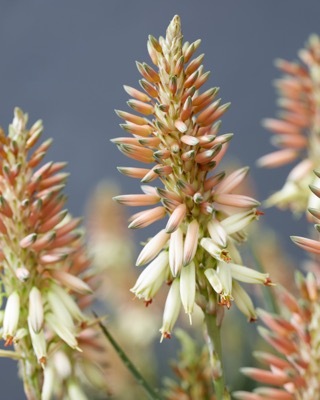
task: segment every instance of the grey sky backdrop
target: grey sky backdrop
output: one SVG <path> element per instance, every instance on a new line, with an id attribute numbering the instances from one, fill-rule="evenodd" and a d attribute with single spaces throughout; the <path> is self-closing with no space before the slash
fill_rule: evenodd
<path id="1" fill-rule="evenodd" d="M 5 129 L 11 120 L 13 108 L 17 105 L 29 113 L 31 123 L 40 117 L 44 120 L 45 132 L 43 138 L 54 137 L 54 144 L 46 160 L 68 161 L 71 175 L 68 186 L 69 207 L 74 215 L 81 215 L 90 192 L 102 178 L 118 179 L 125 192 L 139 192 L 137 181 L 127 179 L 116 172 L 116 165 L 127 165 L 131 163 L 108 140 L 124 133 L 118 126 L 119 121 L 113 109 L 126 109 L 127 96 L 122 87 L 123 83 L 138 87 L 139 75 L 135 66 L 135 60 L 148 61 L 146 42 L 148 34 L 163 35 L 170 20 L 176 14 L 181 15 L 185 40 L 203 39 L 200 51 L 206 54 L 204 62 L 205 68 L 212 71 L 209 86 L 219 86 L 223 102 L 231 101 L 233 105 L 223 119 L 222 132 L 234 132 L 235 136 L 229 151 L 245 165 L 252 165 L 252 175 L 256 182 L 259 198 L 263 199 L 282 184 L 288 170 L 264 171 L 255 169 L 254 162 L 258 157 L 272 150 L 268 133 L 259 125 L 262 118 L 275 116 L 275 92 L 270 82 L 279 75 L 273 65 L 275 57 L 294 59 L 311 32 L 320 33 L 320 0 L 197 0 L 137 0 L 133 1 L 117 0 L 64 0 L 49 1 L 43 0 L 0 0 L 0 123 Z M 1 399 L 18 400 L 25 398 L 17 378 L 15 363 L 0 360 L 0 375 Z M 301 222 L 291 220 L 290 216 L 270 209 L 264 218 L 267 223 L 284 234 L 301 234 L 306 231 Z M 290 250 L 294 248 L 285 236 L 284 241 Z"/>

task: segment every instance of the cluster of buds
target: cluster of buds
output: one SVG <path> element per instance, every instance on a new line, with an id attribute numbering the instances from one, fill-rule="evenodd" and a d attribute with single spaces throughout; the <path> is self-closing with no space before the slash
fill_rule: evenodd
<path id="1" fill-rule="evenodd" d="M 320 286 L 311 272 L 305 277 L 297 273 L 297 284 L 300 294 L 300 299 L 298 300 L 288 292 L 284 290 L 279 294 L 279 300 L 284 307 L 283 316 L 271 314 L 260 310 L 259 315 L 268 328 L 259 327 L 259 331 L 263 338 L 276 350 L 278 354 L 257 351 L 254 354 L 261 363 L 269 367 L 269 369 L 251 368 L 243 368 L 242 372 L 256 381 L 265 385 L 272 385 L 272 387 L 264 386 L 255 389 L 252 393 L 240 391 L 233 393 L 235 398 L 241 400 L 261 400 L 270 399 L 293 400 L 298 399 L 311 400 L 320 398 L 320 380 L 319 361 L 320 357 L 319 342 L 320 307 L 319 302 Z"/>
<path id="2" fill-rule="evenodd" d="M 81 338 L 92 323 L 82 311 L 92 290 L 88 283 L 92 276 L 89 268 L 90 262 L 85 250 L 82 231 L 78 228 L 81 220 L 72 218 L 64 208 L 66 198 L 62 191 L 68 174 L 61 171 L 66 164 L 49 162 L 39 166 L 52 142 L 50 138 L 34 149 L 43 131 L 42 122 L 38 121 L 28 130 L 27 125 L 28 116 L 19 109 L 15 109 L 13 122 L 9 127 L 8 136 L 0 129 L 0 234 L 1 280 L 3 287 L 2 297 L 8 298 L 5 307 L 1 314 L 1 335 L 5 341 L 5 346 L 13 345 L 14 350 L 1 350 L 1 356 L 7 356 L 20 361 L 26 395 L 30 399 L 40 398 L 44 386 L 49 387 L 50 379 L 44 379 L 55 355 L 67 348 L 70 354 L 82 352 Z M 71 391 L 80 386 L 72 370 L 69 376 Z M 41 398 L 50 400 L 51 396 L 48 391 Z M 69 394 L 69 398 L 80 398 Z M 47 382 L 43 387 L 43 380 Z"/>
<path id="3" fill-rule="evenodd" d="M 165 386 L 164 393 L 164 398 L 167 400 L 196 400 L 201 399 L 212 400 L 216 400 L 216 396 L 212 392 L 212 371 L 210 366 L 209 353 L 206 346 L 201 349 L 189 335 L 184 331 L 178 329 L 175 335 L 179 340 L 181 345 L 181 349 L 178 355 L 178 360 L 170 363 L 176 379 L 166 378 L 164 382 Z"/>
<path id="4" fill-rule="evenodd" d="M 304 212 L 307 207 L 313 207 L 320 202 L 309 190 L 308 186 L 317 183 L 318 177 L 314 177 L 312 171 L 319 168 L 319 152 L 320 144 L 319 140 L 320 126 L 320 38 L 316 35 L 312 35 L 309 39 L 305 48 L 299 51 L 300 62 L 290 62 L 283 60 L 277 60 L 276 64 L 285 75 L 275 83 L 280 96 L 278 103 L 283 110 L 280 114 L 279 119 L 268 119 L 264 120 L 264 126 L 273 133 L 272 143 L 282 149 L 259 158 L 258 165 L 266 167 L 278 167 L 300 159 L 301 160 L 290 172 L 282 189 L 270 196 L 266 204 L 270 206 L 275 205 L 281 208 L 289 208 L 296 213 Z"/>
<path id="5" fill-rule="evenodd" d="M 119 171 L 127 176 L 141 180 L 143 194 L 116 196 L 117 201 L 128 206 L 152 206 L 147 210 L 140 211 L 131 217 L 129 228 L 143 228 L 169 215 L 166 227 L 148 241 L 137 259 L 137 266 L 148 264 L 131 290 L 139 298 L 143 298 L 148 306 L 164 282 L 171 284 L 163 316 L 162 337 L 168 338 L 182 304 L 186 313 L 191 316 L 196 301 L 205 312 L 216 313 L 220 305 L 230 306 L 233 300 L 251 321 L 257 317 L 250 298 L 238 281 L 270 285 L 268 274 L 263 274 L 244 266 L 235 244 L 247 238 L 244 229 L 261 214 L 257 209 L 259 202 L 252 198 L 236 192 L 247 174 L 249 168 L 241 168 L 226 176 L 225 172 L 217 170 L 233 134 L 218 134 L 221 123 L 219 119 L 229 107 L 229 103 L 220 105 L 220 99 L 216 100 L 218 88 L 212 88 L 200 94 L 200 88 L 208 80 L 209 72 L 204 72 L 202 64 L 203 54 L 191 59 L 201 41 L 183 43 L 179 17 L 175 16 L 168 27 L 165 38 L 149 36 L 148 49 L 150 57 L 157 70 L 145 63 L 136 63 L 142 78 L 140 84 L 144 92 L 128 86 L 124 88 L 133 99 L 128 101 L 128 105 L 143 116 L 117 110 L 118 115 L 126 121 L 120 126 L 133 136 L 112 139 L 121 152 L 130 158 L 152 166 L 148 168 L 118 167 Z M 159 179 L 164 187 L 154 187 L 148 184 Z"/>

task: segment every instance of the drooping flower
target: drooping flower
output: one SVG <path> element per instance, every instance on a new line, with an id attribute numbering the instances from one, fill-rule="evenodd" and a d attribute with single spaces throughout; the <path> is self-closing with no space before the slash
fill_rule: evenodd
<path id="1" fill-rule="evenodd" d="M 291 170 L 282 189 L 270 196 L 266 203 L 269 207 L 275 205 L 281 208 L 289 208 L 295 213 L 300 213 L 305 211 L 307 207 L 312 207 L 319 202 L 307 187 L 318 183 L 318 176 L 314 176 L 312 171 L 319 168 L 319 149 L 320 113 L 319 99 L 320 91 L 320 38 L 316 35 L 311 35 L 304 49 L 300 50 L 298 54 L 300 60 L 296 62 L 289 62 L 281 59 L 276 62 L 277 67 L 284 73 L 283 77 L 275 82 L 279 95 L 278 105 L 282 108 L 278 119 L 265 119 L 263 125 L 273 133 L 272 143 L 281 149 L 264 156 L 257 161 L 260 166 L 271 168 L 281 166 L 300 159 L 298 164 Z"/>
<path id="2" fill-rule="evenodd" d="M 94 323 L 83 313 L 82 309 L 92 291 L 89 282 L 93 277 L 89 267 L 90 263 L 83 241 L 83 232 L 79 229 L 80 219 L 72 218 L 64 207 L 66 200 L 63 191 L 68 174 L 61 171 L 66 164 L 49 162 L 39 166 L 52 142 L 49 138 L 35 149 L 43 131 L 42 122 L 38 120 L 29 130 L 27 126 L 28 116 L 16 107 L 14 117 L 7 136 L 2 129 L 0 135 L 0 242 L 2 297 L 7 298 L 1 325 L 1 335 L 5 342 L 5 346 L 13 345 L 14 351 L 3 351 L 1 355 L 19 359 L 27 398 L 52 398 L 43 396 L 43 378 L 56 352 L 66 349 L 71 358 L 82 351 L 82 334 Z M 76 381 L 75 368 L 69 378 Z M 63 386 L 60 393 L 67 387 Z"/>
<path id="3" fill-rule="evenodd" d="M 139 211 L 130 218 L 130 228 L 142 228 L 168 216 L 166 227 L 148 241 L 138 257 L 137 265 L 149 264 L 139 278 L 135 286 L 131 289 L 136 296 L 145 300 L 149 305 L 164 281 L 171 284 L 165 308 L 162 337 L 169 337 L 182 303 L 187 314 L 191 314 L 196 300 L 205 310 L 210 304 L 230 306 L 233 298 L 250 320 L 255 318 L 254 308 L 249 297 L 234 280 L 256 283 L 270 284 L 269 276 L 241 266 L 242 262 L 235 245 L 245 239 L 244 229 L 260 215 L 257 209 L 259 202 L 252 198 L 235 192 L 247 174 L 249 168 L 240 168 L 228 176 L 217 168 L 227 149 L 232 134 L 218 135 L 221 123 L 219 119 L 229 107 L 229 103 L 221 104 L 221 99 L 215 100 L 219 88 L 212 88 L 201 93 L 200 88 L 208 80 L 209 72 L 205 72 L 202 65 L 203 55 L 191 59 L 201 41 L 183 43 L 179 17 L 175 16 L 168 27 L 165 38 L 149 36 L 148 51 L 155 68 L 145 63 L 137 63 L 137 67 L 142 76 L 140 82 L 143 92 L 125 85 L 125 89 L 132 98 L 127 104 L 140 115 L 117 110 L 118 115 L 126 121 L 120 126 L 132 136 L 113 139 L 120 151 L 128 157 L 146 164 L 147 168 L 119 167 L 119 171 L 127 176 L 140 179 L 143 194 L 122 195 L 115 198 L 118 202 L 131 206 L 151 206 L 147 210 Z M 148 184 L 158 179 L 162 183 L 161 187 L 154 187 Z"/>

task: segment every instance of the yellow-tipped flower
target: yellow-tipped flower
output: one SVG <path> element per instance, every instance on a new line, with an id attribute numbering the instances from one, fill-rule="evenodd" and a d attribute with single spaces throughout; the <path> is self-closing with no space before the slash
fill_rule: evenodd
<path id="1" fill-rule="evenodd" d="M 193 43 L 183 43 L 179 16 L 175 16 L 168 27 L 165 37 L 155 38 L 149 35 L 148 50 L 154 66 L 143 63 L 136 63 L 142 78 L 140 82 L 143 92 L 125 85 L 125 90 L 133 97 L 127 104 L 139 115 L 117 110 L 118 115 L 126 121 L 122 126 L 131 136 L 112 139 L 121 152 L 131 158 L 146 165 L 142 168 L 119 167 L 119 171 L 127 176 L 141 179 L 143 194 L 116 196 L 116 201 L 131 206 L 148 206 L 148 210 L 140 211 L 130 218 L 130 228 L 143 228 L 167 216 L 166 227 L 149 240 L 137 259 L 137 266 L 150 263 L 131 290 L 149 304 L 164 281 L 172 284 L 165 310 L 162 337 L 169 337 L 181 302 L 187 314 L 192 314 L 197 292 L 209 302 L 230 305 L 233 299 L 232 290 L 233 271 L 231 267 L 222 267 L 221 262 L 242 263 L 234 244 L 244 238 L 243 230 L 260 215 L 256 208 L 259 204 L 256 200 L 238 193 L 238 189 L 248 172 L 248 167 L 240 168 L 228 176 L 222 171 L 218 170 L 220 162 L 228 147 L 232 134 L 219 134 L 220 118 L 227 110 L 230 104 L 221 104 L 221 99 L 217 99 L 218 87 L 201 92 L 201 87 L 207 80 L 209 75 L 202 66 L 203 55 L 192 58 L 200 44 L 200 40 Z M 241 300 L 241 308 L 251 319 L 253 312 L 248 310 L 248 300 L 243 298 L 239 289 L 236 298 Z M 214 276 L 215 281 L 220 281 L 220 289 L 212 294 L 211 283 Z M 157 179 L 162 182 L 161 187 L 146 186 Z M 259 278 L 253 279 L 254 283 L 270 284 L 268 280 Z M 246 269 L 238 273 L 249 277 Z M 173 304 L 173 297 L 178 304 Z"/>

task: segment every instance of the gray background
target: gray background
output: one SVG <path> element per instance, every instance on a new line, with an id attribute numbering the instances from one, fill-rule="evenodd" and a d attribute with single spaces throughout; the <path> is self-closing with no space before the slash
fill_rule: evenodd
<path id="1" fill-rule="evenodd" d="M 277 56 L 293 60 L 311 32 L 320 32 L 320 2 L 313 0 L 204 0 L 200 1 L 178 0 L 149 1 L 145 0 L 125 1 L 94 0 L 88 1 L 0 0 L 0 123 L 5 129 L 11 120 L 13 107 L 17 105 L 29 113 L 31 122 L 41 117 L 46 125 L 43 138 L 54 137 L 54 144 L 46 160 L 68 161 L 71 175 L 68 186 L 69 207 L 74 215 L 81 215 L 90 192 L 99 180 L 106 178 L 118 179 L 125 192 L 138 192 L 137 182 L 121 176 L 116 171 L 116 165 L 130 164 L 108 140 L 113 137 L 122 136 L 123 132 L 118 126 L 119 121 L 113 109 L 126 109 L 127 94 L 122 89 L 123 83 L 137 87 L 139 77 L 134 60 L 148 61 L 146 46 L 147 35 L 151 33 L 155 36 L 163 35 L 170 20 L 177 13 L 181 16 L 185 40 L 203 39 L 200 51 L 206 53 L 205 68 L 211 70 L 210 86 L 220 86 L 222 99 L 233 103 L 223 120 L 223 132 L 235 132 L 235 136 L 229 151 L 244 164 L 252 166 L 252 176 L 256 182 L 259 198 L 263 199 L 274 190 L 280 187 L 288 171 L 284 168 L 275 172 L 255 169 L 254 162 L 258 157 L 272 150 L 268 133 L 260 127 L 261 118 L 275 116 L 275 94 L 271 82 L 278 74 L 272 63 Z M 20 383 L 17 379 L 15 362 L 0 360 L 0 398 L 18 400 L 24 398 Z M 304 222 L 293 221 L 289 215 L 271 209 L 263 219 L 284 235 L 285 246 L 294 251 L 294 247 L 287 238 L 288 234 L 305 234 Z"/>

